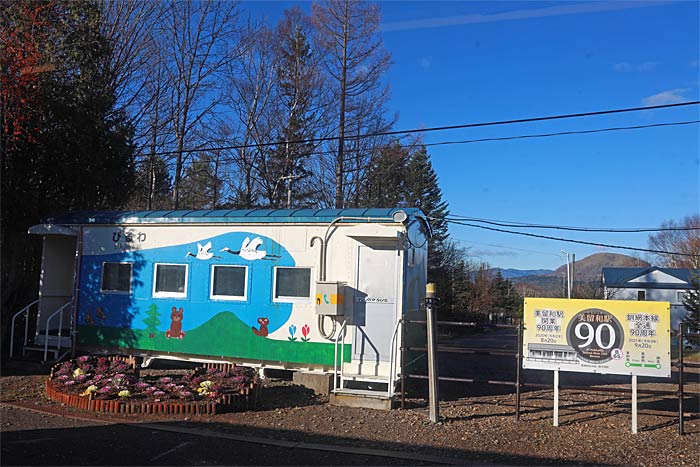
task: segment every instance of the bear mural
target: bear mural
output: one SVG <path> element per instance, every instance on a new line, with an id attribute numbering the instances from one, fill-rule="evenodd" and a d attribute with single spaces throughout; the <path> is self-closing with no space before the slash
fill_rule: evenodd
<path id="1" fill-rule="evenodd" d="M 181 339 L 186 335 L 182 330 L 182 322 L 184 313 L 183 308 L 177 309 L 176 307 L 172 307 L 170 328 L 166 332 L 166 338 L 176 338 Z"/>

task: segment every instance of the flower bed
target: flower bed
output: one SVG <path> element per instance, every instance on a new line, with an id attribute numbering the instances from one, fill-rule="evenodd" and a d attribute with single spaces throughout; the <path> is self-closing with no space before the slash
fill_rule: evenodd
<path id="1" fill-rule="evenodd" d="M 254 369 L 226 364 L 214 365 L 198 368 L 189 374 L 170 376 L 147 376 L 141 377 L 133 359 L 122 357 L 107 357 L 84 356 L 58 364 L 52 369 L 51 376 L 46 382 L 46 394 L 50 399 L 82 409 L 102 412 L 121 413 L 208 414 L 254 408 L 259 385 Z"/>

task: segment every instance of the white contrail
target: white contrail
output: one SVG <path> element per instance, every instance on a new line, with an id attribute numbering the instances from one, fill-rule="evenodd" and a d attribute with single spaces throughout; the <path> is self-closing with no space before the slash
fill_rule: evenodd
<path id="1" fill-rule="evenodd" d="M 626 1 L 624 2 L 593 2 L 577 4 L 570 4 L 527 10 L 518 10 L 507 12 L 483 15 L 479 14 L 462 15 L 406 21 L 383 23 L 380 27 L 381 32 L 388 32 L 423 29 L 459 25 L 528 19 L 587 13 L 643 8 L 664 5 L 668 3 L 656 1 L 650 2 L 638 2 Z"/>

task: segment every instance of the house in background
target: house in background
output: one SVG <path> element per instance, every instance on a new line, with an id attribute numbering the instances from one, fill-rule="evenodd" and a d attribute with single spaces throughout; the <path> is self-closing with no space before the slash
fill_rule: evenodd
<path id="1" fill-rule="evenodd" d="M 691 270 L 686 268 L 661 268 L 657 267 L 639 268 L 615 268 L 605 267 L 601 270 L 604 289 L 604 296 L 609 299 L 622 300 L 666 301 L 671 303 L 671 327 L 677 329 L 679 323 L 687 313 L 683 303 L 683 299 L 688 290 L 692 288 L 690 281 Z M 698 274 L 700 271 L 694 270 L 692 274 Z"/>

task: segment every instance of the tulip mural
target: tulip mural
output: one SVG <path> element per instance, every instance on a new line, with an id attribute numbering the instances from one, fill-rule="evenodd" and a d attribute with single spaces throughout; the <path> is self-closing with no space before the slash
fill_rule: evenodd
<path id="1" fill-rule="evenodd" d="M 301 329 L 302 337 L 299 339 L 303 342 L 307 342 L 310 341 L 310 337 L 308 337 L 311 331 L 309 324 L 304 324 Z M 296 325 L 293 324 L 288 327 L 289 335 L 288 340 L 294 342 L 292 341 L 297 341 L 296 333 L 298 329 Z"/>

